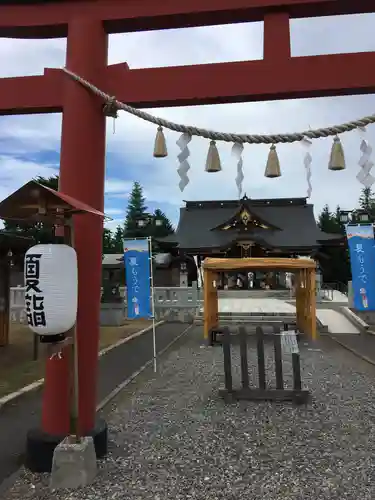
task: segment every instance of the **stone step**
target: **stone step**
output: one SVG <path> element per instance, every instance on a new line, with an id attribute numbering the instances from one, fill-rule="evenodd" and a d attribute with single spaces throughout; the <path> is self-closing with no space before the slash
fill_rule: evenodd
<path id="1" fill-rule="evenodd" d="M 283 318 L 284 317 L 288 318 L 289 317 L 296 317 L 296 313 L 286 312 L 265 312 L 251 311 L 249 312 L 219 312 L 218 316 L 223 319 L 228 318 L 232 318 L 236 317 L 241 318 L 247 318 L 247 319 L 255 317 L 270 318 L 279 317 Z M 197 317 L 204 317 L 203 311 L 200 311 L 197 315 Z"/>

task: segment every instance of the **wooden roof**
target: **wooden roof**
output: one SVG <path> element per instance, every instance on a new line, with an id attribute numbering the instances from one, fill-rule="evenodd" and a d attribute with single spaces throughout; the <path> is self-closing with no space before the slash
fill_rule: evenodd
<path id="1" fill-rule="evenodd" d="M 46 211 L 46 215 L 53 216 L 58 215 L 59 211 L 65 216 L 77 213 L 90 213 L 104 218 L 104 213 L 64 193 L 58 192 L 33 180 L 24 185 L 5 199 L 0 202 L 0 216 L 2 219 L 25 220 L 40 219 L 39 208 L 42 204 Z"/>
<path id="2" fill-rule="evenodd" d="M 203 268 L 206 269 L 220 271 L 228 270 L 251 269 L 288 270 L 308 269 L 312 269 L 316 268 L 316 262 L 311 259 L 274 258 L 206 258 L 203 262 Z"/>

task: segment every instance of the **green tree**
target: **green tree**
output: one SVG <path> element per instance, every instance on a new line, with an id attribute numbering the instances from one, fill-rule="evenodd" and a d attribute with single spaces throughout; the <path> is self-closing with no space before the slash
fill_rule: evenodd
<path id="1" fill-rule="evenodd" d="M 323 281 L 327 283 L 338 282 L 346 284 L 351 278 L 349 256 L 346 242 L 345 240 L 345 245 L 327 244 L 322 250 L 321 257 L 319 260 L 323 275 Z M 325 205 L 318 217 L 318 225 L 321 230 L 327 233 L 336 234 L 344 234 L 345 230 L 340 221 L 340 207 L 338 206 L 334 213 L 331 212 L 329 206 Z"/>
<path id="2" fill-rule="evenodd" d="M 124 232 L 123 228 L 119 225 L 118 225 L 115 232 L 113 236 L 113 244 L 114 252 L 112 253 L 123 253 L 123 246 Z"/>
<path id="3" fill-rule="evenodd" d="M 361 194 L 359 200 L 359 207 L 362 211 L 363 210 L 369 214 L 371 220 L 375 220 L 375 196 L 373 192 L 371 187 L 364 187 L 361 192 Z"/>
<path id="4" fill-rule="evenodd" d="M 50 243 L 55 241 L 54 234 L 54 228 L 49 224 L 45 224 L 42 222 L 18 222 L 7 220 L 9 221 L 4 221 L 4 229 L 7 231 L 20 233 L 24 236 L 32 237 L 36 243 Z M 39 176 L 34 179 L 37 182 L 47 187 L 57 190 L 58 188 L 59 177 L 57 175 L 46 178 Z"/>
<path id="5" fill-rule="evenodd" d="M 334 215 L 331 211 L 327 203 L 323 208 L 321 212 L 318 217 L 318 225 L 321 230 L 328 233 L 339 233 L 341 232 L 339 215 L 338 217 L 337 212 Z"/>
<path id="6" fill-rule="evenodd" d="M 113 234 L 111 230 L 107 228 L 103 227 L 103 241 L 102 246 L 103 244 L 103 251 L 102 249 L 103 254 L 107 254 L 116 253 L 114 249 L 115 245 Z"/>
<path id="7" fill-rule="evenodd" d="M 149 236 L 158 237 L 162 237 L 167 236 L 174 233 L 174 229 L 172 224 L 164 212 L 159 209 L 155 209 L 153 216 L 153 234 Z"/>
<path id="8" fill-rule="evenodd" d="M 147 208 L 145 204 L 145 199 L 143 195 L 143 189 L 139 182 L 134 182 L 132 190 L 130 194 L 129 198 L 124 227 L 124 238 L 131 238 L 142 237 L 147 236 L 147 224 L 143 227 L 139 227 L 139 220 L 146 220 L 149 215 L 147 212 Z"/>

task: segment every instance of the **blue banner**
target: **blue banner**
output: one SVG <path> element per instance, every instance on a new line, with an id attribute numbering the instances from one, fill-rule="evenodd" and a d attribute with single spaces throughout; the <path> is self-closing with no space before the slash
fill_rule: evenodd
<path id="1" fill-rule="evenodd" d="M 150 258 L 149 243 L 148 239 L 133 240 L 124 240 L 124 257 L 127 291 L 127 304 L 128 318 L 132 319 L 137 318 L 147 318 L 152 317 L 151 304 L 151 293 Z"/>
<path id="2" fill-rule="evenodd" d="M 375 250 L 374 231 L 372 225 L 348 225 L 346 229 L 348 244 L 350 255 L 352 275 L 352 282 L 354 301 L 354 308 L 360 311 L 371 311 L 375 310 Z"/>

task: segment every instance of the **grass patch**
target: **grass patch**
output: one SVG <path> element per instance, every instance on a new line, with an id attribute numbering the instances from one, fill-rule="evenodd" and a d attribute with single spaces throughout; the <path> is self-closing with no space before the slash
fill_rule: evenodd
<path id="1" fill-rule="evenodd" d="M 5 347 L 0 347 L 0 398 L 23 387 L 43 377 L 44 375 L 45 356 L 43 346 L 40 346 L 39 353 L 39 359 L 33 362 L 33 335 L 31 331 L 26 325 L 15 324 L 11 324 L 9 345 Z M 100 328 L 100 349 L 106 348 L 124 338 L 151 325 L 151 320 L 133 320 L 119 327 L 104 327 Z"/>

